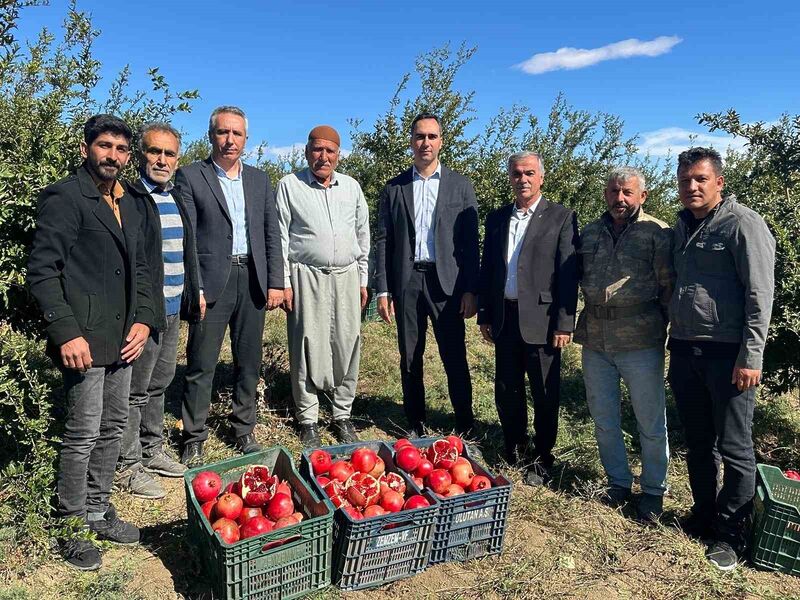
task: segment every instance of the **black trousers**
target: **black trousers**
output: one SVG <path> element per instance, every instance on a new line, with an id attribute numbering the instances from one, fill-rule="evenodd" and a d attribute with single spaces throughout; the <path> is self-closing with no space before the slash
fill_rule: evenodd
<path id="1" fill-rule="evenodd" d="M 552 453 L 557 437 L 560 396 L 560 375 L 561 351 L 550 344 L 527 344 L 520 334 L 518 306 L 516 302 L 506 301 L 503 327 L 495 339 L 495 400 L 504 436 L 507 454 L 510 458 L 518 449 L 529 449 L 527 404 L 525 384 L 525 375 L 527 374 L 533 400 L 534 418 L 534 435 L 530 458 L 535 459 L 546 468 L 550 468 L 555 460 Z"/>
<path id="2" fill-rule="evenodd" d="M 673 353 L 671 354 L 668 379 L 673 392 L 686 439 L 689 478 L 694 504 L 692 512 L 714 524 L 718 538 L 735 546 L 741 546 L 755 491 L 755 479 L 756 465 L 752 440 L 752 421 L 755 397 L 755 387 L 741 392 L 731 381 L 736 358 L 713 358 Z M 717 487 L 720 462 L 724 465 L 722 486 Z"/>
<path id="3" fill-rule="evenodd" d="M 256 272 L 250 262 L 243 264 L 232 264 L 230 275 L 220 296 L 214 303 L 207 306 L 205 320 L 190 324 L 187 348 L 187 365 L 182 410 L 185 443 L 203 441 L 208 437 L 206 422 L 210 405 L 214 375 L 226 329 L 229 325 L 235 379 L 230 420 L 234 433 L 238 437 L 252 432 L 256 422 L 256 410 L 255 397 L 262 359 L 262 343 L 265 315 L 265 294 L 259 287 Z"/>
<path id="4" fill-rule="evenodd" d="M 472 389 L 465 348 L 465 324 L 460 312 L 461 294 L 446 295 L 440 286 L 435 267 L 425 271 L 412 271 L 408 286 L 395 302 L 399 349 L 401 358 L 401 376 L 404 410 L 409 423 L 413 425 L 424 422 L 426 417 L 425 392 L 423 381 L 423 358 L 429 317 L 432 324 L 440 355 L 447 376 L 450 399 L 454 410 L 456 430 L 461 433 L 467 433 L 474 425 L 474 416 L 472 408 Z"/>

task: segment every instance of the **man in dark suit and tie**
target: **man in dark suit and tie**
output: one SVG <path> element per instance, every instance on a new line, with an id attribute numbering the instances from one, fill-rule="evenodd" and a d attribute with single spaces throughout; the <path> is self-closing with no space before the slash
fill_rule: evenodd
<path id="1" fill-rule="evenodd" d="M 226 328 L 230 326 L 235 381 L 230 419 L 236 438 L 236 448 L 245 454 L 261 450 L 253 434 L 256 418 L 255 396 L 262 356 L 262 340 L 265 312 L 282 305 L 284 279 L 276 203 L 269 179 L 265 172 L 242 163 L 241 158 L 247 135 L 247 121 L 243 110 L 233 106 L 224 106 L 213 110 L 209 122 L 209 137 L 212 147 L 211 157 L 177 170 L 176 182 L 195 232 L 200 272 L 200 284 L 205 313 L 203 321 L 190 324 L 187 348 L 187 369 L 182 411 L 184 442 L 182 461 L 190 467 L 202 462 L 203 444 L 208 435 L 206 424 L 210 403 L 213 378 Z"/>
<path id="2" fill-rule="evenodd" d="M 474 424 L 471 381 L 466 358 L 464 321 L 476 314 L 477 277 L 479 265 L 477 202 L 471 181 L 440 164 L 438 157 L 442 144 L 441 124 L 434 114 L 421 114 L 412 121 L 411 143 L 414 165 L 388 182 L 381 195 L 378 231 L 376 238 L 376 273 L 377 305 L 380 316 L 388 323 L 396 313 L 404 408 L 409 424 L 409 435 L 423 435 L 425 420 L 425 392 L 423 382 L 423 357 L 428 317 L 432 323 L 442 361 L 447 375 L 449 392 L 455 415 L 455 430 L 461 434 L 469 434 Z"/>
<path id="3" fill-rule="evenodd" d="M 505 439 L 506 457 L 510 464 L 524 463 L 529 466 L 524 479 L 529 485 L 540 485 L 548 481 L 554 458 L 552 452 L 556 440 L 558 421 L 561 349 L 569 344 L 575 323 L 578 282 L 576 248 L 578 241 L 577 219 L 574 211 L 544 199 L 540 192 L 544 174 L 544 167 L 540 156 L 533 152 L 521 152 L 510 156 L 508 163 L 509 177 L 516 201 L 487 214 L 478 298 L 478 321 L 484 340 L 495 345 L 496 373 L 495 400 Z M 529 444 L 527 404 L 524 379 L 527 372 L 533 398 L 535 434 L 532 448 Z"/>

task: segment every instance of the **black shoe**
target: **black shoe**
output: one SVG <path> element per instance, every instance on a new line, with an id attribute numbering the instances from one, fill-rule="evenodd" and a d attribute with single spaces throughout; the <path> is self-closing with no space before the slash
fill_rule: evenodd
<path id="1" fill-rule="evenodd" d="M 321 442 L 318 425 L 316 424 L 304 424 L 300 426 L 300 440 L 304 448 L 318 448 L 322 445 Z"/>
<path id="2" fill-rule="evenodd" d="M 108 508 L 102 519 L 98 520 L 87 520 L 88 527 L 97 534 L 98 539 L 104 539 L 118 544 L 127 545 L 131 545 L 138 544 L 140 537 L 139 529 L 133 525 L 124 521 L 118 517 L 113 504 L 109 504 Z"/>
<path id="3" fill-rule="evenodd" d="M 679 527 L 688 537 L 699 540 L 708 540 L 713 539 L 714 535 L 713 523 L 714 518 L 710 516 L 706 516 L 692 512 L 688 517 L 679 523 Z"/>
<path id="4" fill-rule="evenodd" d="M 540 464 L 535 463 L 527 469 L 524 475 L 523 480 L 526 485 L 537 487 L 546 485 L 551 481 L 552 477 L 549 472 L 549 470 Z"/>
<path id="5" fill-rule="evenodd" d="M 609 485 L 602 493 L 599 498 L 600 502 L 612 508 L 618 508 L 626 504 L 629 500 L 631 496 L 631 489 L 614 485 Z"/>
<path id="6" fill-rule="evenodd" d="M 344 418 L 346 419 L 337 419 L 332 422 L 331 427 L 333 434 L 340 443 L 345 444 L 351 444 L 361 442 L 354 427 L 350 419 Z"/>
<path id="7" fill-rule="evenodd" d="M 418 439 L 426 436 L 425 430 L 425 426 L 424 422 L 415 422 L 410 424 L 406 434 L 406 439 L 413 440 Z"/>
<path id="8" fill-rule="evenodd" d="M 181 462 L 188 467 L 191 468 L 199 466 L 203 464 L 203 441 L 199 442 L 188 442 L 185 446 L 181 458 Z"/>
<path id="9" fill-rule="evenodd" d="M 636 508 L 637 514 L 637 519 L 644 524 L 653 524 L 658 523 L 660 518 L 663 513 L 663 496 L 644 493 L 640 498 Z"/>
<path id="10" fill-rule="evenodd" d="M 243 454 L 248 454 L 262 451 L 261 445 L 257 443 L 256 439 L 253 433 L 248 433 L 237 438 L 236 445 L 236 449 Z"/>
<path id="11" fill-rule="evenodd" d="M 100 553 L 98 549 L 90 540 L 74 538 L 60 541 L 59 546 L 60 553 L 67 565 L 75 569 L 83 571 L 91 571 L 99 569 L 102 563 Z"/>
<path id="12" fill-rule="evenodd" d="M 738 563 L 737 553 L 730 544 L 720 541 L 716 541 L 710 546 L 705 555 L 707 560 L 720 571 L 730 571 L 735 569 Z"/>

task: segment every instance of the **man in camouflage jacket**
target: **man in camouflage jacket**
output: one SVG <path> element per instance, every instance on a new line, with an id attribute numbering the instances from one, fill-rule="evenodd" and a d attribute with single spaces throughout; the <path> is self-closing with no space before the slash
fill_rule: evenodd
<path id="1" fill-rule="evenodd" d="M 672 259 L 672 234 L 667 224 L 645 213 L 641 205 L 647 197 L 645 177 L 638 169 L 623 167 L 614 170 L 609 176 L 604 194 L 608 209 L 600 218 L 586 226 L 581 234 L 581 283 L 585 304 L 576 328 L 575 341 L 582 344 L 582 362 L 588 405 L 593 418 L 600 457 L 608 478 L 603 500 L 617 507 L 630 499 L 633 477 L 629 466 L 621 426 L 621 404 L 620 379 L 624 380 L 629 391 L 640 437 L 642 470 L 641 481 L 642 495 L 636 509 L 641 520 L 653 521 L 662 513 L 662 497 L 666 489 L 668 450 L 665 408 L 664 371 L 667 309 L 675 281 Z"/>

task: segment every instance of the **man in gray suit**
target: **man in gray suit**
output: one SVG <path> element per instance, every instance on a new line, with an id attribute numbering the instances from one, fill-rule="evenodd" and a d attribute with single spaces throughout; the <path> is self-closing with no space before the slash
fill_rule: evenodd
<path id="1" fill-rule="evenodd" d="M 282 305 L 284 280 L 281 246 L 276 204 L 269 179 L 265 172 L 242 163 L 241 158 L 247 135 L 247 121 L 243 110 L 233 106 L 224 106 L 213 110 L 209 122 L 209 139 L 213 149 L 210 157 L 177 170 L 176 181 L 195 232 L 200 272 L 201 293 L 206 303 L 205 318 L 199 322 L 190 324 L 187 348 L 186 382 L 183 401 L 184 449 L 181 461 L 189 467 L 202 462 L 203 444 L 208 435 L 206 424 L 210 403 L 213 378 L 226 328 L 230 326 L 232 352 L 236 377 L 230 419 L 236 438 L 236 446 L 243 454 L 261 450 L 253 434 L 256 418 L 255 396 L 261 362 L 265 308 L 270 310 Z"/>
<path id="2" fill-rule="evenodd" d="M 423 357 L 428 317 L 431 320 L 448 381 L 449 392 L 455 415 L 455 430 L 461 434 L 469 433 L 474 425 L 471 382 L 466 357 L 464 320 L 473 317 L 477 310 L 476 294 L 479 266 L 477 202 L 471 181 L 441 165 L 438 159 L 442 138 L 439 120 L 434 114 L 420 114 L 411 124 L 411 145 L 414 163 L 412 167 L 388 182 L 381 195 L 376 248 L 376 282 L 378 312 L 384 321 L 391 322 L 393 314 L 397 314 L 398 341 L 400 352 L 404 410 L 409 423 L 409 435 L 423 435 L 425 419 L 425 392 L 423 382 Z"/>

